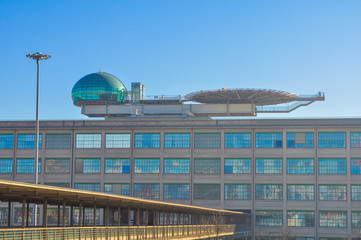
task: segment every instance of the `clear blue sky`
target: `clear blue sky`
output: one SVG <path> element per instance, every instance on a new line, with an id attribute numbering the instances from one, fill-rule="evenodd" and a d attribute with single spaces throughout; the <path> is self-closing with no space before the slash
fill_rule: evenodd
<path id="1" fill-rule="evenodd" d="M 326 102 L 318 102 L 289 114 L 262 114 L 261 117 L 337 117 L 348 116 L 357 117 L 361 115 L 361 26 L 361 0 L 338 1 L 271 0 L 259 1 L 206 1 L 202 0 L 128 1 L 112 0 L 94 1 L 0 0 L 0 67 L 1 71 L 0 120 L 31 120 L 35 118 L 36 62 L 25 58 L 26 54 L 39 51 L 52 55 L 51 59 L 41 63 L 40 119 L 86 119 L 80 113 L 80 108 L 73 106 L 70 93 L 73 86 L 84 75 L 101 70 L 115 75 L 129 88 L 132 81 L 142 81 L 146 86 L 147 95 L 165 94 L 170 95 L 182 95 L 204 89 L 235 88 L 261 88 L 282 90 L 299 94 L 314 94 L 322 90 L 326 95 Z"/>

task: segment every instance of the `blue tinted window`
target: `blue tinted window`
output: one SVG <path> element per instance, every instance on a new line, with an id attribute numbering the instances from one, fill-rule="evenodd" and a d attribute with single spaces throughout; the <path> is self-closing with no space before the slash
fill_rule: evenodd
<path id="1" fill-rule="evenodd" d="M 361 159 L 351 159 L 351 174 L 361 174 Z"/>
<path id="2" fill-rule="evenodd" d="M 314 159 L 287 159 L 287 173 L 290 174 L 314 174 Z"/>
<path id="3" fill-rule="evenodd" d="M 135 167 L 134 171 L 135 173 L 144 174 L 153 174 L 160 173 L 160 160 L 158 159 L 134 159 L 134 163 Z"/>
<path id="4" fill-rule="evenodd" d="M 352 201 L 361 201 L 361 185 L 351 185 L 351 197 Z"/>
<path id="5" fill-rule="evenodd" d="M 195 133 L 195 138 L 194 147 L 198 149 L 216 149 L 221 147 L 221 137 L 220 133 Z"/>
<path id="6" fill-rule="evenodd" d="M 283 145 L 282 138 L 282 133 L 280 132 L 276 133 L 256 133 L 256 148 L 282 148 L 282 143 Z"/>
<path id="7" fill-rule="evenodd" d="M 220 192 L 221 194 L 220 188 L 220 184 L 194 184 L 194 188 L 193 191 L 194 195 L 194 199 L 201 200 L 220 200 Z"/>
<path id="8" fill-rule="evenodd" d="M 282 159 L 256 159 L 256 174 L 282 174 Z"/>
<path id="9" fill-rule="evenodd" d="M 346 174 L 346 159 L 319 159 L 319 174 Z"/>
<path id="10" fill-rule="evenodd" d="M 12 159 L 0 159 L 0 173 L 12 173 L 13 161 Z"/>
<path id="11" fill-rule="evenodd" d="M 160 189 L 159 184 L 152 184 L 154 183 L 145 184 L 136 183 L 134 186 L 133 197 L 145 199 L 159 199 L 160 193 Z"/>
<path id="12" fill-rule="evenodd" d="M 282 200 L 282 184 L 256 184 L 256 191 L 255 189 L 256 195 L 256 200 Z"/>
<path id="13" fill-rule="evenodd" d="M 164 189 L 164 199 L 189 199 L 189 197 L 190 189 L 189 184 L 165 184 L 163 185 Z"/>
<path id="14" fill-rule="evenodd" d="M 225 189 L 225 200 L 250 200 L 251 198 L 251 185 L 249 184 L 226 184 L 224 185 Z"/>
<path id="15" fill-rule="evenodd" d="M 100 173 L 101 171 L 101 159 L 85 158 L 77 158 L 76 161 L 76 173 Z"/>
<path id="16" fill-rule="evenodd" d="M 92 191 L 100 192 L 100 184 L 98 183 L 75 183 L 75 189 L 83 190 Z"/>
<path id="17" fill-rule="evenodd" d="M 337 201 L 346 200 L 346 185 L 329 185 L 321 184 L 323 185 L 319 185 L 319 200 L 322 201 Z"/>
<path id="18" fill-rule="evenodd" d="M 287 212 L 287 226 L 296 227 L 314 227 L 315 225 L 315 216 L 314 211 L 308 211 L 290 210 L 288 211 Z"/>
<path id="19" fill-rule="evenodd" d="M 46 134 L 46 148 L 49 149 L 70 149 L 71 147 L 71 134 Z"/>
<path id="20" fill-rule="evenodd" d="M 106 136 L 106 148 L 130 148 L 131 140 L 131 138 L 130 133 L 107 133 Z"/>
<path id="21" fill-rule="evenodd" d="M 342 228 L 346 228 L 347 226 L 347 212 L 345 211 L 320 211 L 319 216 L 320 221 L 319 226 L 322 227 Z"/>
<path id="22" fill-rule="evenodd" d="M 18 134 L 18 148 L 23 149 L 28 149 L 35 148 L 35 134 Z M 39 137 L 38 148 L 41 148 L 42 146 L 42 134 L 40 134 Z"/>
<path id="23" fill-rule="evenodd" d="M 121 195 L 126 196 L 130 196 L 130 193 L 129 184 L 117 183 L 105 183 L 104 186 L 104 191 L 105 193 Z"/>
<path id="24" fill-rule="evenodd" d="M 282 210 L 256 210 L 256 226 L 265 226 L 278 227 L 282 226 L 283 218 L 283 214 Z"/>
<path id="25" fill-rule="evenodd" d="M 350 135 L 350 144 L 351 148 L 361 148 L 361 132 L 351 132 Z"/>
<path id="26" fill-rule="evenodd" d="M 197 174 L 220 174 L 220 168 L 221 162 L 220 164 L 220 159 L 216 158 L 198 158 L 194 159 L 194 173 Z"/>
<path id="27" fill-rule="evenodd" d="M 287 133 L 287 148 L 313 148 L 314 146 L 314 134 L 312 133 L 299 133 L 289 132 L 291 133 Z"/>
<path id="28" fill-rule="evenodd" d="M 251 140 L 251 133 L 225 133 L 225 148 L 251 148 L 252 141 Z"/>
<path id="29" fill-rule="evenodd" d="M 126 174 L 130 173 L 130 160 L 125 158 L 126 159 L 105 159 L 105 173 L 113 173 Z"/>
<path id="30" fill-rule="evenodd" d="M 13 134 L 0 134 L 0 149 L 9 149 L 13 148 L 13 144 L 14 140 Z"/>
<path id="31" fill-rule="evenodd" d="M 77 133 L 76 136 L 76 148 L 95 149 L 101 148 L 101 133 Z"/>
<path id="32" fill-rule="evenodd" d="M 319 135 L 319 148 L 345 148 L 346 146 L 346 133 L 344 132 L 320 132 Z"/>
<path id="33" fill-rule="evenodd" d="M 164 136 L 165 137 L 164 142 L 164 148 L 190 148 L 190 134 L 188 133 L 165 133 Z"/>
<path id="34" fill-rule="evenodd" d="M 296 200 L 305 201 L 314 200 L 314 195 L 315 191 L 314 189 L 314 185 L 308 184 L 288 184 L 287 187 L 287 200 Z"/>
<path id="35" fill-rule="evenodd" d="M 226 158 L 225 161 L 225 174 L 251 174 L 251 159 L 232 158 Z"/>
<path id="36" fill-rule="evenodd" d="M 160 134 L 158 133 L 136 133 L 135 136 L 135 148 L 160 148 Z"/>
<path id="37" fill-rule="evenodd" d="M 169 174 L 175 173 L 178 174 L 189 174 L 190 172 L 190 160 L 188 159 L 164 159 L 164 173 Z"/>
<path id="38" fill-rule="evenodd" d="M 361 228 L 361 211 L 352 211 L 351 214 L 351 218 L 352 220 L 351 219 L 352 224 L 352 228 Z"/>
<path id="39" fill-rule="evenodd" d="M 17 159 L 17 173 L 21 173 L 25 174 L 34 173 L 34 159 Z M 38 165 L 38 172 L 40 175 L 41 171 L 41 161 L 39 158 Z"/>

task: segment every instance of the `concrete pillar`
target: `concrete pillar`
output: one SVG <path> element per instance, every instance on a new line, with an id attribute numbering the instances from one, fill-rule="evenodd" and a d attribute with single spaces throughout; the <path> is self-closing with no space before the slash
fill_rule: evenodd
<path id="1" fill-rule="evenodd" d="M 47 227 L 47 216 L 48 202 L 46 198 L 43 203 L 43 227 L 47 228 L 45 227 Z"/>
<path id="2" fill-rule="evenodd" d="M 94 202 L 93 209 L 93 226 L 96 226 L 96 205 Z"/>
<path id="3" fill-rule="evenodd" d="M 22 226 L 21 224 L 22 228 L 25 228 L 26 216 L 25 217 L 26 210 L 25 212 L 26 204 L 26 199 L 24 198 L 22 202 Z"/>
<path id="4" fill-rule="evenodd" d="M 64 228 L 66 225 L 66 202 L 64 201 L 62 205 L 62 224 Z"/>
<path id="5" fill-rule="evenodd" d="M 106 222 L 105 221 L 106 226 L 109 226 L 109 219 L 110 221 L 109 217 L 110 213 L 109 215 L 110 211 L 109 210 L 109 205 L 107 205 L 106 208 L 106 215 L 105 213 L 106 220 L 105 218 Z"/>
<path id="6" fill-rule="evenodd" d="M 27 202 L 26 217 L 26 227 L 30 226 L 29 225 L 29 218 L 30 204 L 31 203 Z"/>

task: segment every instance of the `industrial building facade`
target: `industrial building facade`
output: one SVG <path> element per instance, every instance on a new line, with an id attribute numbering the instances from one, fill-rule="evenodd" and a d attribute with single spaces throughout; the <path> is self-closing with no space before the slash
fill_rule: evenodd
<path id="1" fill-rule="evenodd" d="M 361 219 L 361 119 L 255 119 L 233 120 L 198 119 L 137 119 L 129 120 L 44 121 L 40 122 L 39 163 L 39 183 L 157 200 L 231 210 L 242 211 L 249 215 L 256 235 L 263 237 L 285 237 L 303 239 L 360 239 Z M 3 179 L 33 183 L 34 179 L 34 121 L 2 121 L 0 125 L 0 175 Z M 7 208 L 0 208 L 0 223 L 5 221 Z"/>

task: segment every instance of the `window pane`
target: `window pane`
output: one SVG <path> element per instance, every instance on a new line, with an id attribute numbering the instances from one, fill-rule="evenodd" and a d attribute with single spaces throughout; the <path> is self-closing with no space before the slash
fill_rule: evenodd
<path id="1" fill-rule="evenodd" d="M 319 148 L 345 148 L 346 146 L 346 133 L 344 132 L 320 132 L 319 135 Z"/>
<path id="2" fill-rule="evenodd" d="M 351 174 L 361 174 L 361 159 L 351 159 Z"/>
<path id="3" fill-rule="evenodd" d="M 346 174 L 346 159 L 319 159 L 319 174 Z"/>
<path id="4" fill-rule="evenodd" d="M 130 189 L 129 184 L 119 183 L 105 183 L 104 186 L 104 192 L 110 194 L 114 194 L 126 196 L 130 196 Z"/>
<path id="5" fill-rule="evenodd" d="M 140 184 L 136 183 L 138 184 L 134 184 L 134 188 L 133 197 L 145 199 L 159 199 L 160 193 L 160 189 L 159 184 Z"/>
<path id="6" fill-rule="evenodd" d="M 306 184 L 303 185 L 299 184 L 288 184 L 287 187 L 287 200 L 301 200 L 303 201 L 314 200 L 314 185 Z"/>
<path id="7" fill-rule="evenodd" d="M 283 217 L 282 212 L 282 210 L 256 210 L 256 226 L 271 226 L 271 227 L 275 226 L 277 227 L 282 226 Z"/>
<path id="8" fill-rule="evenodd" d="M 189 199 L 189 190 L 190 192 L 189 184 L 165 184 L 163 185 L 164 189 L 164 199 Z"/>
<path id="9" fill-rule="evenodd" d="M 294 211 L 291 210 L 287 211 L 287 224 L 288 226 L 297 227 L 314 227 L 315 225 L 315 218 L 314 211 Z"/>
<path id="10" fill-rule="evenodd" d="M 28 149 L 35 148 L 35 134 L 18 134 L 18 148 L 21 149 Z M 39 137 L 38 148 L 41 148 L 42 146 L 42 134 L 39 134 Z"/>
<path id="11" fill-rule="evenodd" d="M 100 192 L 100 184 L 98 183 L 75 183 L 75 189 L 83 190 L 92 191 Z"/>
<path id="12" fill-rule="evenodd" d="M 351 215 L 352 221 L 351 219 L 352 223 L 352 228 L 361 228 L 361 212 L 359 211 L 352 211 Z"/>
<path id="13" fill-rule="evenodd" d="M 224 185 L 225 189 L 225 200 L 251 200 L 251 185 L 249 184 L 226 184 Z"/>
<path id="14" fill-rule="evenodd" d="M 164 147 L 167 148 L 190 148 L 190 134 L 188 133 L 165 133 L 164 136 L 165 137 L 164 142 Z"/>
<path id="15" fill-rule="evenodd" d="M 256 200 L 282 200 L 282 184 L 256 184 Z"/>
<path id="16" fill-rule="evenodd" d="M 210 158 L 211 159 L 203 158 L 197 158 L 195 159 L 194 160 L 194 173 L 197 174 L 220 174 L 220 159 L 214 158 L 216 159 Z"/>
<path id="17" fill-rule="evenodd" d="M 14 140 L 13 134 L 0 134 L 0 149 L 9 149 L 13 148 L 13 144 Z"/>
<path id="18" fill-rule="evenodd" d="M 256 148 L 282 148 L 283 143 L 282 140 L 282 133 L 280 132 L 276 133 L 256 133 Z"/>
<path id="19" fill-rule="evenodd" d="M 83 158 L 77 158 L 76 161 L 76 173 L 100 173 L 101 171 L 101 159 Z"/>
<path id="20" fill-rule="evenodd" d="M 282 159 L 256 159 L 256 174 L 282 174 Z"/>
<path id="21" fill-rule="evenodd" d="M 160 173 L 160 160 L 158 159 L 134 159 L 134 163 L 135 167 L 134 171 L 135 173 L 144 174 L 148 173 L 149 174 L 155 174 Z"/>
<path id="22" fill-rule="evenodd" d="M 30 159 L 32 158 L 28 159 L 17 159 L 17 173 L 21 173 L 25 174 L 34 173 L 34 159 Z M 41 161 L 39 158 L 38 163 L 38 172 L 40 175 L 41 171 Z"/>
<path id="23" fill-rule="evenodd" d="M 352 201 L 361 201 L 361 185 L 351 185 L 351 197 Z"/>
<path id="24" fill-rule="evenodd" d="M 8 220 L 8 208 L 0 208 L 0 224 L 7 224 Z"/>
<path id="25" fill-rule="evenodd" d="M 221 147 L 221 137 L 220 133 L 195 133 L 195 143 L 194 147 L 197 149 L 216 149 Z"/>
<path id="26" fill-rule="evenodd" d="M 314 159 L 287 159 L 287 174 L 314 174 Z"/>
<path id="27" fill-rule="evenodd" d="M 312 133 L 299 133 L 289 132 L 291 133 L 287 133 L 287 148 L 313 148 L 314 146 L 314 134 Z"/>
<path id="28" fill-rule="evenodd" d="M 188 159 L 164 159 L 164 173 L 169 174 L 174 174 L 172 173 L 181 174 L 189 174 L 190 172 L 190 160 Z"/>
<path id="29" fill-rule="evenodd" d="M 251 174 L 251 159 L 230 158 L 226 158 L 225 161 L 225 174 Z"/>
<path id="30" fill-rule="evenodd" d="M 343 212 L 339 211 L 320 211 L 320 216 L 319 214 L 320 222 L 320 227 L 324 227 L 341 228 L 346 228 L 347 226 L 347 212 L 345 211 Z"/>
<path id="31" fill-rule="evenodd" d="M 101 148 L 101 133 L 77 133 L 76 136 L 76 148 L 91 148 L 89 149 L 97 148 Z"/>
<path id="32" fill-rule="evenodd" d="M 126 159 L 105 159 L 105 173 L 113 173 L 126 174 L 130 173 L 130 159 Z"/>
<path id="33" fill-rule="evenodd" d="M 69 173 L 70 171 L 70 159 L 68 158 L 47 158 L 45 161 L 45 172 L 48 173 Z"/>
<path id="34" fill-rule="evenodd" d="M 160 134 L 158 133 L 136 133 L 135 136 L 135 148 L 160 148 Z"/>
<path id="35" fill-rule="evenodd" d="M 130 148 L 131 140 L 131 134 L 129 133 L 106 133 L 106 148 Z"/>
<path id="36" fill-rule="evenodd" d="M 351 148 L 361 148 L 361 132 L 351 132 L 350 135 L 351 140 L 350 143 Z"/>
<path id="37" fill-rule="evenodd" d="M 46 148 L 49 149 L 70 149 L 71 147 L 71 134 L 46 134 Z"/>
<path id="38" fill-rule="evenodd" d="M 220 184 L 194 184 L 194 199 L 203 200 L 220 200 Z"/>
<path id="39" fill-rule="evenodd" d="M 57 187 L 70 188 L 70 183 L 52 183 L 46 182 L 48 183 L 44 183 L 44 185 L 47 185 Z"/>
<path id="40" fill-rule="evenodd" d="M 7 173 L 12 173 L 13 164 L 13 160 L 11 159 L 0 159 L 0 173 L 6 174 Z"/>
<path id="41" fill-rule="evenodd" d="M 251 133 L 225 133 L 225 148 L 251 148 L 252 141 L 251 140 Z"/>
<path id="42" fill-rule="evenodd" d="M 327 200 L 338 201 L 342 200 L 346 200 L 346 185 L 319 185 L 319 199 L 320 201 Z"/>

